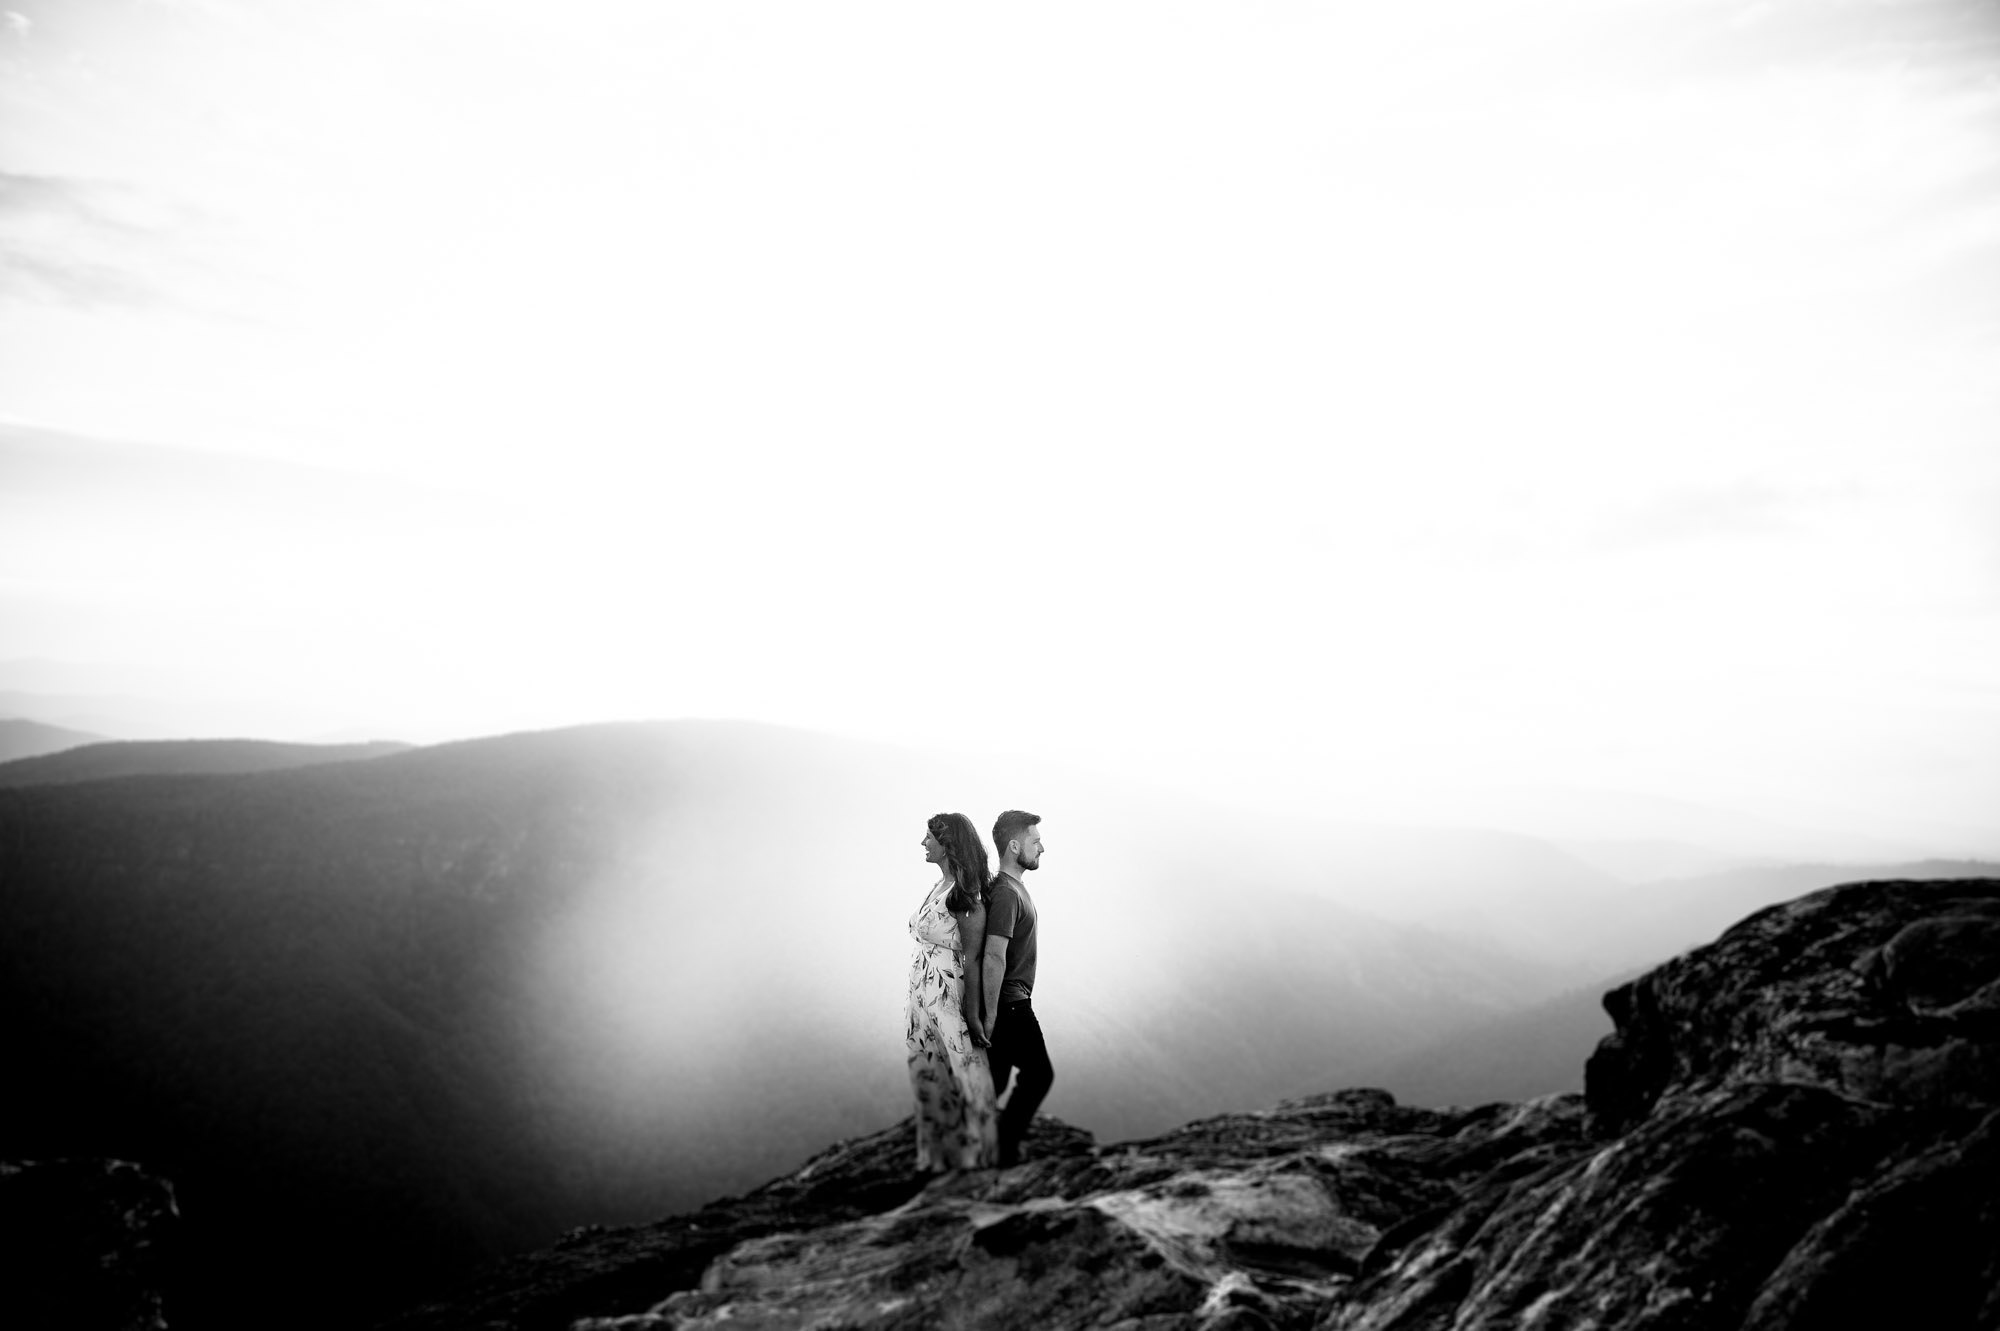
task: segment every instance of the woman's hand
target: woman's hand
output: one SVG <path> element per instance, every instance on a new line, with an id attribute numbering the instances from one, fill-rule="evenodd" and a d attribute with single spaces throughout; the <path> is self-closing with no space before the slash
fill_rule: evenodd
<path id="1" fill-rule="evenodd" d="M 963 999 L 961 1005 L 962 1013 L 971 1041 L 977 1048 L 990 1048 L 990 1040 L 981 1017 L 980 1005 L 975 995 L 968 993 Z"/>

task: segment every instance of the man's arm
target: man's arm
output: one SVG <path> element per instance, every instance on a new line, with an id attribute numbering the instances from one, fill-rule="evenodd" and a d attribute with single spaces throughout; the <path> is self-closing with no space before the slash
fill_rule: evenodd
<path id="1" fill-rule="evenodd" d="M 982 969 L 984 1007 L 983 1012 L 983 1025 L 989 1041 L 997 1019 L 1001 988 L 1006 972 L 1007 950 L 1010 940 L 1007 936 L 989 933 L 985 941 Z"/>

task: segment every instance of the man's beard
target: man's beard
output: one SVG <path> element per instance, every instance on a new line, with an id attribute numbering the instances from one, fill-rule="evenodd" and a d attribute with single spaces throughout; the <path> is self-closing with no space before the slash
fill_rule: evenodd
<path id="1" fill-rule="evenodd" d="M 1018 861 L 1019 866 L 1024 870 L 1034 870 L 1038 868 L 1039 862 L 1039 853 L 1033 858 L 1020 858 Z"/>

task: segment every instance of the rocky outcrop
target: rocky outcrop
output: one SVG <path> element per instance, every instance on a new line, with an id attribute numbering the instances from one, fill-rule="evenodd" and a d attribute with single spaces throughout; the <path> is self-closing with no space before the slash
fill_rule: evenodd
<path id="1" fill-rule="evenodd" d="M 1782 1082 L 1816 1085 L 1868 1102 L 1937 1111 L 1991 1107 L 2000 1083 L 2000 892 L 1990 879 L 1959 882 L 1881 882 L 1828 889 L 1752 915 L 1708 946 L 1694 950 L 1605 996 L 1617 1029 L 1590 1059 L 1585 1082 L 1590 1101 L 1608 1131 L 1623 1130 L 1647 1115 L 1665 1095 L 1698 1095 L 1733 1083 Z"/>
<path id="2" fill-rule="evenodd" d="M 1125 1331 L 1464 1331 L 1524 1328 L 1799 1331 L 1872 1324 L 1987 1331 L 2000 1329 L 2000 1045 L 1993 1014 L 2000 969 L 2000 882 L 1862 884 L 1820 892 L 1763 913 L 1606 997 L 1618 1027 L 1589 1062 L 1586 1095 L 1443 1111 L 1400 1106 L 1381 1091 L 1348 1090 L 1200 1122 L 1155 1139 L 1106 1145 L 1044 1118 L 1020 1168 L 928 1182 L 912 1176 L 909 1125 L 840 1145 L 756 1192 L 648 1228 L 585 1232 L 499 1269 L 460 1299 L 409 1313 L 403 1331 L 492 1326 L 613 1331 L 713 1328 L 1121 1328 Z"/>
<path id="3" fill-rule="evenodd" d="M 1540 1178 L 1471 1192 L 1444 1224 L 1401 1250 L 1325 1319 L 1341 1331 L 1415 1331 L 1526 1327 L 1723 1328 L 1799 1331 L 1870 1324 L 1989 1331 L 2000 1324 L 2000 1172 L 1993 1168 L 2000 1094 L 2000 1035 L 1989 1015 L 2000 963 L 2000 882 L 1881 882 L 1829 889 L 1753 915 L 1717 939 L 1606 995 L 1617 1029 L 1590 1058 L 1585 1083 L 1594 1145 Z"/>
<path id="4" fill-rule="evenodd" d="M 1350 1090 L 1202 1121 L 1155 1139 L 1098 1147 L 1087 1134 L 1043 1116 L 1017 1168 L 929 1181 L 911 1175 L 914 1135 L 909 1123 L 834 1148 L 756 1192 L 651 1227 L 575 1233 L 555 1248 L 506 1264 L 457 1300 L 414 1311 L 393 1325 L 404 1331 L 468 1327 L 590 1328 L 878 1326 L 935 1327 L 1195 1326 L 1228 1315 L 1228 1325 L 1294 1324 L 1338 1297 L 1385 1234 L 1447 1208 L 1472 1182 L 1571 1157 L 1583 1146 L 1586 1117 L 1580 1096 L 1445 1112 L 1399 1106 L 1384 1091 Z"/>

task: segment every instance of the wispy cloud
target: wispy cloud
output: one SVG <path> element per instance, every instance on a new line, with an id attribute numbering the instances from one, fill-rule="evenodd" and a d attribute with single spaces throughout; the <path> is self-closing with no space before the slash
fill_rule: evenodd
<path id="1" fill-rule="evenodd" d="M 1716 11 L 1682 50 L 1673 72 L 1680 78 L 1765 86 L 1773 105 L 1782 106 L 1808 83 L 1838 80 L 1861 129 L 1920 97 L 1932 111 L 1929 142 L 1917 145 L 1890 145 L 1881 134 L 1848 135 L 1843 145 L 1858 170 L 1871 170 L 1870 152 L 1893 158 L 1895 196 L 1904 204 L 1882 215 L 1872 240 L 1892 246 L 1903 259 L 1893 270 L 1920 285 L 1935 277 L 1950 284 L 1960 299 L 1946 305 L 1992 308 L 2000 290 L 1992 281 L 2000 259 L 2000 106 L 2000 8 L 1985 0 L 1833 0 L 1757 0 Z"/>
<path id="2" fill-rule="evenodd" d="M 1669 49 L 1689 68 L 1719 73 L 1759 73 L 1814 67 L 1889 68 L 1975 76 L 2000 56 L 2000 13 L 1986 0 L 1753 0 L 1726 0 L 1718 4 L 1688 4 L 1660 8 L 1656 17 L 1683 37 Z"/>
<path id="3" fill-rule="evenodd" d="M 1779 536 L 1792 524 L 1790 497 L 1775 487 L 1757 481 L 1744 481 L 1729 485 L 1689 488 L 1655 496 L 1611 516 L 1600 528 L 1590 546 L 1606 552 L 1721 538 Z"/>
<path id="4" fill-rule="evenodd" d="M 0 172 L 0 292 L 17 298 L 44 299 L 81 307 L 150 305 L 164 298 L 152 272 L 172 255 L 173 222 L 139 193 L 117 185 L 62 177 Z"/>
<path id="5" fill-rule="evenodd" d="M 554 28 L 524 0 L 217 9 L 218 0 L 0 0 L 41 21 L 0 81 L 0 244 L 14 298 L 0 302 L 1 412 L 82 431 L 366 467 L 516 510 L 484 527 L 356 504 L 324 515 L 307 488 L 60 453 L 64 483 L 0 530 L 95 643 L 160 640 L 313 688 L 466 700 L 462 679 L 575 716 L 712 711 L 925 740 L 962 699 L 1005 689 L 1077 751 L 1286 743 L 1357 765 L 1513 764 L 1522 750 L 1594 757 L 1614 726 L 1658 749 L 1619 773 L 1723 773 L 1790 741 L 1759 732 L 1763 694 L 1797 684 L 1896 698 L 1911 661 L 1999 661 L 2000 622 L 1970 615 L 1995 470 L 1992 310 L 2000 309 L 2000 12 L 1955 0 L 1504 0 L 1420 6 L 1011 7 L 1006 16 L 866 6 L 673 7 L 609 0 Z M 926 610 L 1008 585 L 1039 587 L 1035 652 L 945 678 L 926 660 Z M 1019 529 L 1005 546 L 929 528 L 943 495 Z M 416 654 L 436 663 L 437 691 L 387 678 Z M 1746 717 L 1730 746 L 1690 721 Z M 70 638 L 21 639 L 20 651 L 76 654 Z"/>

